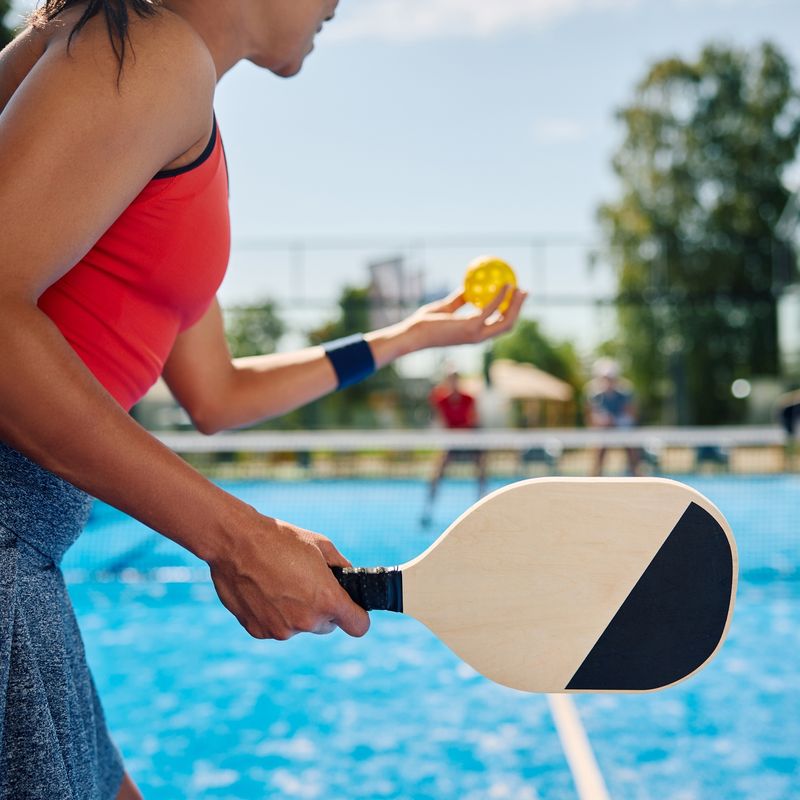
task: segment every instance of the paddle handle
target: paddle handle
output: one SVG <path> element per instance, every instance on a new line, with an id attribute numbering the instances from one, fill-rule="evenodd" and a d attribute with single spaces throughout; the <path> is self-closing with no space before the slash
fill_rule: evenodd
<path id="1" fill-rule="evenodd" d="M 397 612 L 403 612 L 402 571 L 398 568 L 351 568 L 331 567 L 333 574 L 354 602 L 366 610 L 385 610 Z"/>

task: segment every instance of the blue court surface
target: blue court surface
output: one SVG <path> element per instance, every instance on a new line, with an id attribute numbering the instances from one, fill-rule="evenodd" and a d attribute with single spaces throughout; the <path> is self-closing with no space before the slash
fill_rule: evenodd
<path id="1" fill-rule="evenodd" d="M 64 561 L 91 662 L 114 736 L 146 798 L 407 798 L 411 800 L 523 800 L 578 797 L 545 696 L 525 695 L 490 683 L 461 663 L 423 627 L 411 619 L 375 612 L 371 633 L 360 641 L 339 633 L 326 637 L 301 636 L 285 643 L 252 641 L 219 603 L 198 562 L 110 508 L 98 504 L 88 529 Z M 736 612 L 726 647 L 707 669 L 681 686 L 651 695 L 577 695 L 576 702 L 611 798 L 788 800 L 800 796 L 800 536 L 796 526 L 800 504 L 800 479 L 796 476 L 757 477 L 707 476 L 685 479 L 716 502 L 729 519 L 739 542 L 742 572 Z M 396 564 L 416 555 L 476 498 L 474 482 L 453 480 L 444 483 L 430 530 L 418 526 L 426 484 L 413 480 L 334 480 L 322 482 L 230 482 L 224 486 L 265 512 L 329 535 L 356 564 Z M 123 578 L 101 583 L 90 576 L 111 565 Z M 172 577 L 178 582 L 159 582 L 142 576 Z"/>

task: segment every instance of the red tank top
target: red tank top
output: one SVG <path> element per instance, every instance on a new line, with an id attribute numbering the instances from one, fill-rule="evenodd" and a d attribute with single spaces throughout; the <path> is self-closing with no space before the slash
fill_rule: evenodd
<path id="1" fill-rule="evenodd" d="M 430 396 L 431 403 L 437 407 L 445 423 L 448 428 L 470 428 L 475 427 L 475 400 L 471 395 L 460 393 L 453 393 L 445 387 L 438 386 L 434 388 Z"/>
<path id="2" fill-rule="evenodd" d="M 228 207 L 228 180 L 223 147 L 215 122 L 211 139 L 200 157 L 187 166 L 158 173 L 80 261 L 40 297 L 38 306 L 53 322 L 93 374 L 126 410 L 138 401 L 158 378 L 178 334 L 199 320 L 210 305 L 224 276 L 230 254 L 230 231 Z"/>

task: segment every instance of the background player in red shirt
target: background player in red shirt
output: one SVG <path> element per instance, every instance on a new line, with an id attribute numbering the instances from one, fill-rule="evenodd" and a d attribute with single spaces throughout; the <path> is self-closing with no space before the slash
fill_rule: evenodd
<path id="1" fill-rule="evenodd" d="M 443 382 L 435 387 L 430 394 L 429 401 L 437 416 L 444 426 L 450 429 L 476 429 L 479 425 L 475 398 L 462 389 L 458 372 L 451 369 Z M 440 482 L 443 477 L 448 465 L 454 461 L 469 461 L 475 463 L 478 475 L 478 498 L 482 497 L 486 487 L 486 452 L 478 450 L 447 450 L 441 454 L 435 473 L 431 481 L 425 507 L 421 519 L 421 525 L 430 525 L 432 509 Z"/>

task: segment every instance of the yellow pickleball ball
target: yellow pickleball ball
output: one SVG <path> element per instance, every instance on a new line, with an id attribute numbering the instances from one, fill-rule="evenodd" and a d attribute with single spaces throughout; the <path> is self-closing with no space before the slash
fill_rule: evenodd
<path id="1" fill-rule="evenodd" d="M 516 276 L 512 268 L 505 261 L 493 256 L 483 256 L 476 259 L 468 266 L 464 280 L 464 298 L 478 308 L 485 308 L 497 295 L 502 289 L 504 285 L 517 286 Z M 503 314 L 508 308 L 511 301 L 510 295 L 501 304 L 498 310 Z"/>

